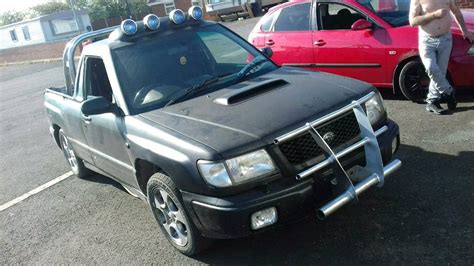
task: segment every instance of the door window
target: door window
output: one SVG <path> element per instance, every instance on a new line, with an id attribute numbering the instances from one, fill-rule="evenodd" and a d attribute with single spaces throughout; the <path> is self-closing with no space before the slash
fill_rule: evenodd
<path id="1" fill-rule="evenodd" d="M 275 24 L 274 29 L 275 32 L 288 31 L 310 31 L 310 3 L 299 4 L 290 6 L 283 9 L 282 10 Z"/>
<path id="2" fill-rule="evenodd" d="M 263 32 L 267 32 L 271 31 L 271 28 L 275 19 L 275 18 L 279 12 L 274 12 L 274 13 L 270 15 L 263 18 L 261 23 L 261 27 L 260 27 Z"/>
<path id="3" fill-rule="evenodd" d="M 318 14 L 319 30 L 342 30 L 351 29 L 352 24 L 356 21 L 360 19 L 366 19 L 366 17 L 360 13 L 353 9 L 345 5 L 333 3 L 322 3 L 318 5 Z"/>
<path id="4" fill-rule="evenodd" d="M 106 71 L 105 66 L 102 59 L 98 58 L 86 58 L 86 73 L 84 83 L 85 87 L 84 88 L 86 99 L 93 97 L 102 96 L 110 102 L 114 101 L 113 100 L 112 94 L 112 90 Z"/>

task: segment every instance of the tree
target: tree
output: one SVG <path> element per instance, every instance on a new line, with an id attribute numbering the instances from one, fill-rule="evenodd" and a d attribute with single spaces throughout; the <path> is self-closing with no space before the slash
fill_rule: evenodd
<path id="1" fill-rule="evenodd" d="M 14 23 L 20 21 L 22 21 L 26 17 L 25 13 L 12 10 L 10 11 L 5 12 L 1 14 L 0 15 L 0 26 L 2 26 Z"/>
<path id="2" fill-rule="evenodd" d="M 35 16 L 40 16 L 47 15 L 58 12 L 67 10 L 71 10 L 71 8 L 67 3 L 52 1 L 46 3 L 37 5 L 31 8 L 32 12 Z"/>
<path id="3" fill-rule="evenodd" d="M 138 15 L 147 14 L 151 12 L 151 8 L 147 5 L 147 0 L 129 0 L 131 6 L 132 12 L 133 13 L 136 15 Z"/>
<path id="4" fill-rule="evenodd" d="M 136 16 L 146 14 L 150 12 L 150 9 L 148 5 L 146 0 L 74 0 L 77 2 L 75 3 L 80 2 L 83 8 L 87 9 L 92 20 L 105 19 L 113 17 L 128 17 L 127 3 L 125 2 L 128 1 L 129 6 L 131 14 Z"/>

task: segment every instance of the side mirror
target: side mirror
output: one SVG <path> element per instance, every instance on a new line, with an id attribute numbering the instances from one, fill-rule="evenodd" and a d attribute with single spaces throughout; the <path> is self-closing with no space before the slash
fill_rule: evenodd
<path id="1" fill-rule="evenodd" d="M 271 48 L 269 47 L 265 47 L 260 50 L 264 53 L 262 54 L 264 54 L 269 58 L 271 58 L 273 54 L 273 52 Z"/>
<path id="2" fill-rule="evenodd" d="M 367 29 L 371 29 L 372 27 L 372 23 L 364 19 L 359 19 L 352 24 L 351 29 L 355 31 L 365 30 Z"/>
<path id="3" fill-rule="evenodd" d="M 83 115 L 87 116 L 101 114 L 109 112 L 113 111 L 112 110 L 113 105 L 107 100 L 103 97 L 99 96 L 101 97 L 95 97 L 87 100 L 82 103 L 81 107 L 81 111 Z"/>

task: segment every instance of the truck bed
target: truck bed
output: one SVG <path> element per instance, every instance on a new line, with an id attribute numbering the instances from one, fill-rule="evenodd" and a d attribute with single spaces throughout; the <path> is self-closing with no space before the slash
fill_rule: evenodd
<path id="1" fill-rule="evenodd" d="M 46 89 L 46 92 L 51 92 L 57 94 L 61 94 L 69 96 L 73 96 L 69 94 L 68 95 L 67 90 L 65 86 L 61 87 L 51 87 Z"/>

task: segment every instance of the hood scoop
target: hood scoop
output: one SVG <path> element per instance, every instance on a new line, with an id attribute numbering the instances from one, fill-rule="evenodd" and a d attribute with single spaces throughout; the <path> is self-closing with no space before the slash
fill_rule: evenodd
<path id="1" fill-rule="evenodd" d="M 233 91 L 229 93 L 225 94 L 214 100 L 215 103 L 226 106 L 236 104 L 251 98 L 257 95 L 259 95 L 274 89 L 279 88 L 285 85 L 290 84 L 286 81 L 281 79 L 270 79 L 255 83 L 254 83 Z"/>

